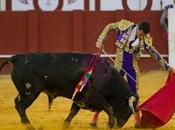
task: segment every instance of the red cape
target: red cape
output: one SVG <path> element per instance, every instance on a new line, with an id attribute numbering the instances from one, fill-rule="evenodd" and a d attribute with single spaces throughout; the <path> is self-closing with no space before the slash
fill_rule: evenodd
<path id="1" fill-rule="evenodd" d="M 164 86 L 157 92 L 151 97 L 147 100 L 141 105 L 138 108 L 139 112 L 140 110 L 142 114 L 141 119 L 141 123 L 142 127 L 147 128 L 156 128 L 162 126 L 168 122 L 171 118 L 173 115 L 175 111 L 175 74 L 171 73 L 170 73 Z"/>

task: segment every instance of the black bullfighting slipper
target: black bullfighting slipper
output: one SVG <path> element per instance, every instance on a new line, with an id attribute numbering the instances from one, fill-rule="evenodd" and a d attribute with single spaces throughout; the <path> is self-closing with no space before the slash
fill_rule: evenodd
<path id="1" fill-rule="evenodd" d="M 91 123 L 89 124 L 91 128 L 97 128 L 97 123 Z"/>
<path id="2" fill-rule="evenodd" d="M 139 124 L 135 123 L 135 128 L 138 129 L 142 129 L 144 128 L 140 125 L 142 124 Z"/>

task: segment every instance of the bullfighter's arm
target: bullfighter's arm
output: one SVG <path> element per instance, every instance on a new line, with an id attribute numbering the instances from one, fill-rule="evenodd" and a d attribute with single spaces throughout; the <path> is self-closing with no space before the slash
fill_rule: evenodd
<path id="1" fill-rule="evenodd" d="M 148 50 L 148 51 L 152 58 L 153 58 L 166 70 L 167 70 L 171 67 L 169 65 L 163 58 L 160 54 L 154 47 L 150 46 Z"/>
<path id="2" fill-rule="evenodd" d="M 150 54 L 150 56 L 154 59 L 162 66 L 164 70 L 169 71 L 170 71 L 171 67 L 170 66 L 164 59 L 160 54 L 154 47 L 149 45 L 145 43 L 144 42 L 144 47 L 146 51 Z"/>
<path id="3" fill-rule="evenodd" d="M 107 25 L 99 36 L 99 37 L 96 43 L 97 48 L 102 49 L 103 47 L 103 42 L 107 36 L 111 31 L 121 31 L 125 30 L 129 27 L 135 23 L 133 23 L 127 20 L 123 19 L 121 21 L 113 23 L 111 23 Z"/>
<path id="4" fill-rule="evenodd" d="M 118 22 L 114 23 L 111 23 L 107 25 L 99 36 L 99 37 L 96 43 L 97 48 L 100 48 L 102 45 L 103 47 L 103 42 L 107 36 L 111 31 L 114 31 L 119 29 L 118 24 Z M 98 46 L 99 46 L 100 47 L 98 47 Z"/>

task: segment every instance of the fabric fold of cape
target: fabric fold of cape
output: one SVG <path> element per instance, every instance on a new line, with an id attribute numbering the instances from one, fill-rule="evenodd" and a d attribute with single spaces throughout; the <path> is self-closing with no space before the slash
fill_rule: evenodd
<path id="1" fill-rule="evenodd" d="M 141 123 L 142 127 L 147 128 L 155 128 L 160 127 L 167 123 L 171 118 L 173 115 L 175 111 L 175 74 L 170 72 L 166 82 L 163 87 L 159 90 L 152 96 L 142 104 L 138 107 L 138 111 L 141 111 L 142 114 L 141 119 Z"/>

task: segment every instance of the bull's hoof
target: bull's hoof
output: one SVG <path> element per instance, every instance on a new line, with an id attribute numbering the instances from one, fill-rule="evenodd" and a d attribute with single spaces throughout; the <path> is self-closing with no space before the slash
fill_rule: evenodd
<path id="1" fill-rule="evenodd" d="M 117 122 L 115 126 L 113 127 L 117 129 L 120 128 L 121 128 L 121 127 Z"/>
<path id="2" fill-rule="evenodd" d="M 109 124 L 109 122 L 107 125 L 107 129 L 111 129 L 115 126 Z"/>
<path id="3" fill-rule="evenodd" d="M 111 121 L 113 122 L 109 122 L 107 127 L 108 129 L 112 129 L 114 126 L 115 125 L 115 121 Z"/>
<path id="4" fill-rule="evenodd" d="M 93 129 L 97 128 L 97 123 L 91 123 L 89 124 L 91 129 L 92 127 Z"/>
<path id="5" fill-rule="evenodd" d="M 63 129 L 68 128 L 70 126 L 70 122 L 66 121 L 64 121 L 63 125 Z"/>
<path id="6" fill-rule="evenodd" d="M 26 125 L 26 130 L 36 130 L 33 126 L 29 124 L 30 125 Z"/>

